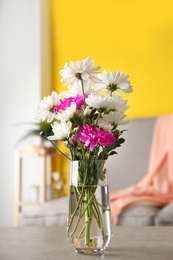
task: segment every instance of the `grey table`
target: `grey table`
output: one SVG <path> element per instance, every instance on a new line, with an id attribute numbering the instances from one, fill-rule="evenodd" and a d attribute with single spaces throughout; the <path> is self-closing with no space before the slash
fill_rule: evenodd
<path id="1" fill-rule="evenodd" d="M 53 227 L 28 227 L 10 228 L 2 227 L 0 230 L 0 260 L 55 260 L 68 259 L 72 260 L 101 259 L 112 260 L 110 259 L 125 260 L 173 260 L 173 227 L 134 227 L 129 228 L 121 227 L 115 227 L 113 230 L 113 237 L 105 254 L 100 256 L 81 255 L 76 253 L 66 237 L 65 228 Z"/>

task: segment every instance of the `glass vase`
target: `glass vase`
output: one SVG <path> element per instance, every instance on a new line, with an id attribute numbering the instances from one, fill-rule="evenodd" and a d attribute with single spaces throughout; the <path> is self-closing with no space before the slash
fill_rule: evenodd
<path id="1" fill-rule="evenodd" d="M 68 238 L 72 244 L 76 252 L 86 254 L 103 254 L 110 241 L 112 233 L 111 226 L 111 217 L 109 199 L 109 189 L 108 185 L 107 178 L 106 162 L 101 160 L 85 160 L 81 161 L 71 161 L 70 178 L 69 208 L 68 220 L 67 225 L 67 234 Z"/>

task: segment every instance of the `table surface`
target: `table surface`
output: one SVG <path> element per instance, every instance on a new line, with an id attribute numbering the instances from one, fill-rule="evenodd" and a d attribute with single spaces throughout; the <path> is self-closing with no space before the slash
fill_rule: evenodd
<path id="1" fill-rule="evenodd" d="M 61 260 L 70 258 L 70 260 L 102 259 L 111 260 L 111 259 L 118 260 L 169 260 L 173 260 L 173 227 L 115 227 L 113 230 L 113 236 L 105 254 L 99 256 L 81 255 L 75 252 L 72 246 L 68 241 L 66 237 L 66 231 L 64 227 L 0 227 L 0 260 Z"/>

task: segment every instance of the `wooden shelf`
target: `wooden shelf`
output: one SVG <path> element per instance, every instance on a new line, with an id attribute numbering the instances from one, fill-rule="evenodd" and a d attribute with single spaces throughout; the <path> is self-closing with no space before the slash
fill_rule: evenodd
<path id="1" fill-rule="evenodd" d="M 38 205 L 43 204 L 46 200 L 46 196 L 47 174 L 47 167 L 52 164 L 51 163 L 51 158 L 54 156 L 62 156 L 62 155 L 58 153 L 54 147 L 34 146 L 29 146 L 22 150 L 18 151 L 15 152 L 15 225 L 18 226 L 19 216 L 21 209 L 22 206 L 27 205 L 25 206 Z M 38 201 L 22 201 L 22 182 L 23 168 L 22 166 L 24 158 L 30 157 L 32 156 L 37 156 L 40 161 L 40 181 L 39 186 Z"/>

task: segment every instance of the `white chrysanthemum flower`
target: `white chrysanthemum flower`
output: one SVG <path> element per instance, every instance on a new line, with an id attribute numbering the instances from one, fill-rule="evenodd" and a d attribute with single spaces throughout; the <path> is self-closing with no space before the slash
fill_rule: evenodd
<path id="1" fill-rule="evenodd" d="M 98 124 L 100 125 L 104 123 L 110 124 L 113 125 L 121 125 L 126 123 L 126 121 L 123 121 L 126 116 L 124 113 L 125 112 L 120 111 L 116 112 L 118 111 L 112 112 L 112 111 L 108 114 L 106 114 L 102 115 L 102 119 L 99 120 Z"/>
<path id="2" fill-rule="evenodd" d="M 41 120 L 43 121 L 47 119 L 47 122 L 50 123 L 55 118 L 55 114 L 53 112 L 53 108 L 59 103 L 59 99 L 60 99 L 56 92 L 53 91 L 49 96 L 43 98 L 40 103 L 36 106 L 37 114 L 36 118 L 37 120 Z"/>
<path id="3" fill-rule="evenodd" d="M 60 122 L 62 123 L 54 122 L 54 124 L 52 126 L 52 130 L 54 134 L 53 136 L 48 136 L 48 139 L 53 141 L 56 140 L 63 140 L 67 138 L 69 136 L 72 125 L 73 124 L 69 121 L 70 122 Z"/>
<path id="4" fill-rule="evenodd" d="M 129 107 L 127 104 L 128 100 L 125 100 L 123 99 L 121 94 L 118 94 L 118 95 L 114 93 L 112 97 L 113 97 L 115 103 L 115 107 L 114 107 L 116 111 L 120 111 L 125 112 Z"/>
<path id="5" fill-rule="evenodd" d="M 66 110 L 61 110 L 63 111 L 58 112 L 58 114 L 56 114 L 55 118 L 61 121 L 69 121 L 73 116 L 75 112 L 76 114 L 76 103 L 74 102 L 72 102 L 70 106 L 71 107 L 67 107 Z"/>
<path id="6" fill-rule="evenodd" d="M 116 105 L 116 100 L 115 102 L 114 96 L 107 95 L 105 96 L 97 94 L 97 95 L 93 93 L 91 93 L 86 99 L 86 104 L 91 107 L 95 108 L 99 108 L 114 109 Z"/>
<path id="7" fill-rule="evenodd" d="M 108 123 L 104 120 L 102 120 L 100 119 L 98 123 L 98 125 L 99 127 L 104 129 L 106 131 L 111 131 L 113 127 L 112 125 Z"/>
<path id="8" fill-rule="evenodd" d="M 76 96 L 75 93 L 68 90 L 67 91 L 63 91 L 60 93 L 59 94 L 60 99 L 67 98 L 72 96 Z"/>
<path id="9" fill-rule="evenodd" d="M 70 61 L 70 62 L 65 64 L 64 69 L 60 71 L 61 76 L 63 77 L 61 81 L 65 83 L 66 84 L 74 83 L 74 82 L 82 79 L 85 85 L 93 81 L 94 82 L 98 81 L 97 80 L 97 78 L 94 74 L 98 73 L 98 71 L 100 68 L 100 66 L 96 67 L 94 67 L 94 61 L 89 57 L 87 58 L 80 61 L 75 61 L 77 62 Z"/>
<path id="10" fill-rule="evenodd" d="M 76 81 L 72 84 L 74 85 L 69 85 L 68 88 L 70 93 L 77 95 L 79 94 L 83 94 L 83 90 L 82 88 L 81 81 Z M 85 94 L 87 94 L 91 93 L 92 89 L 92 83 L 90 82 L 85 82 L 84 91 Z"/>
<path id="11" fill-rule="evenodd" d="M 117 73 L 110 71 L 112 72 L 107 72 L 105 69 L 103 72 L 98 74 L 97 76 L 100 81 L 95 85 L 95 89 L 98 90 L 98 91 L 107 89 L 108 90 L 111 92 L 115 91 L 115 90 L 119 89 L 127 93 L 129 93 L 133 91 L 132 87 L 130 86 L 130 82 L 128 78 L 129 77 L 123 74 L 125 73 L 121 72 L 115 72 Z"/>

